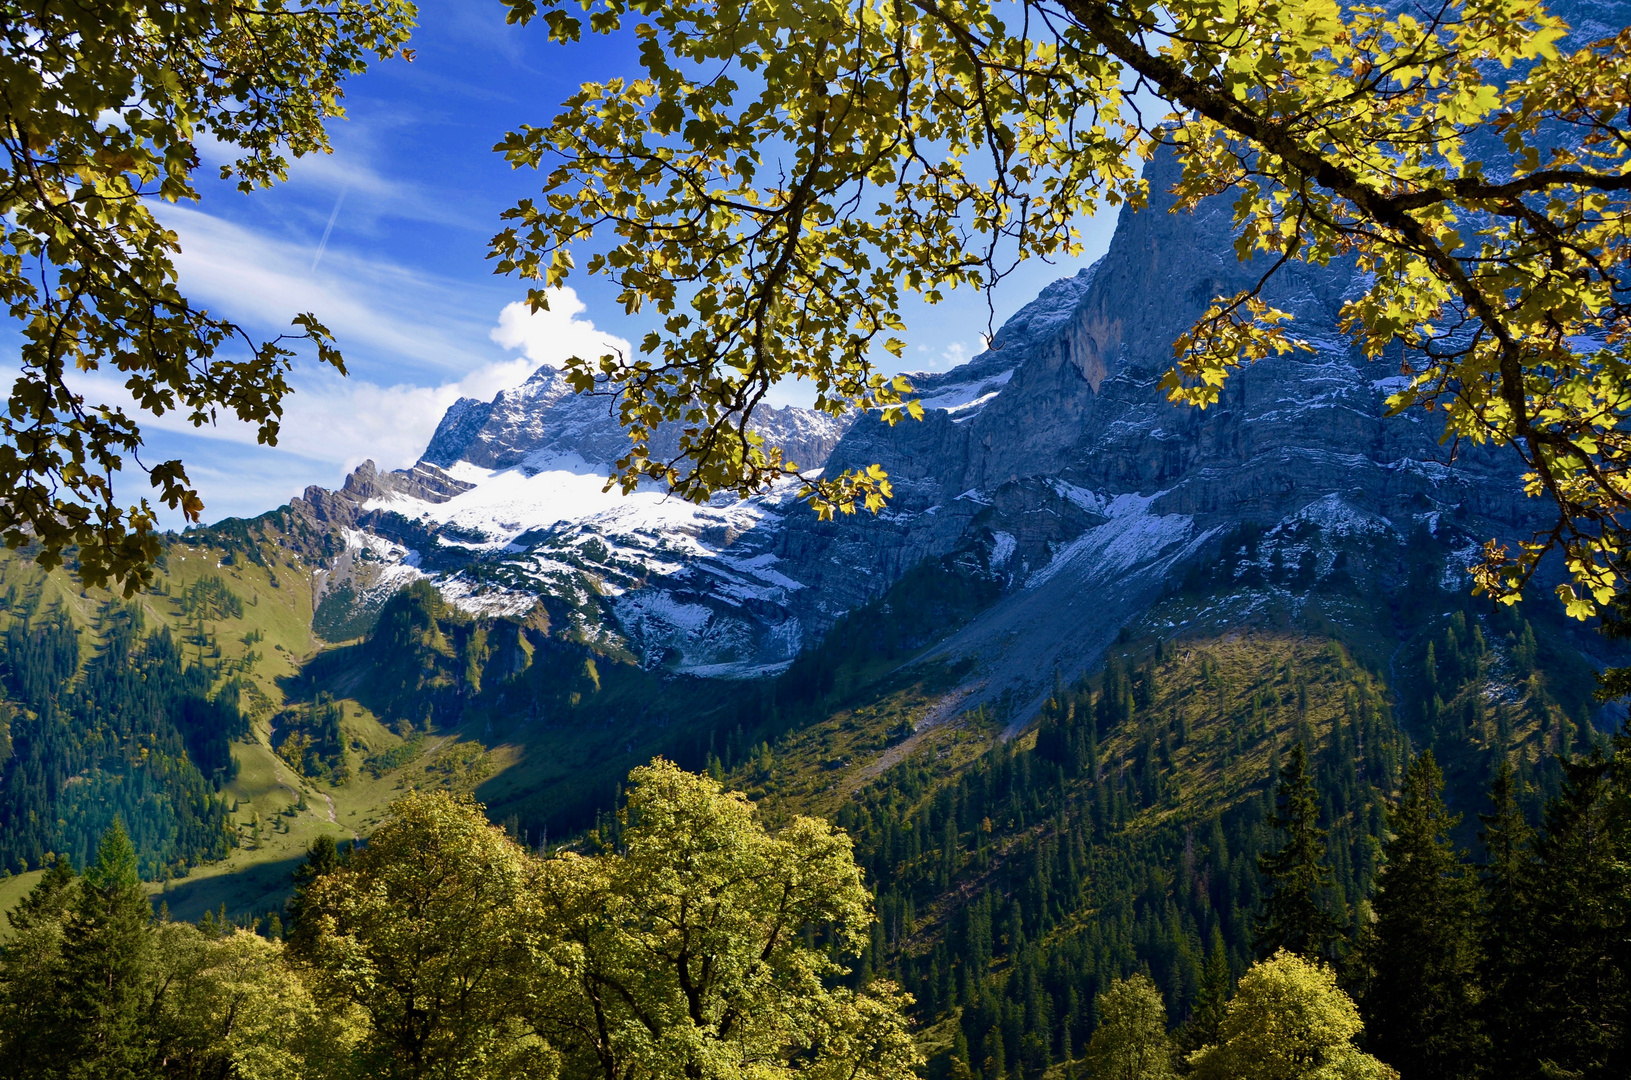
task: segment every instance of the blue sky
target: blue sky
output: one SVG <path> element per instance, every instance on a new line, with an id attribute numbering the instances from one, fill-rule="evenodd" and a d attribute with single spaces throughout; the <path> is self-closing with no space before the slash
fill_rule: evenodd
<path id="1" fill-rule="evenodd" d="M 526 123 L 546 123 L 579 82 L 637 73 L 628 39 L 595 39 L 568 47 L 549 44 L 541 27 L 506 27 L 498 0 L 422 0 L 415 62 L 383 64 L 349 84 L 346 119 L 332 125 L 334 154 L 294 162 L 288 184 L 249 196 L 212 183 L 199 204 L 164 210 L 164 219 L 180 235 L 182 288 L 190 297 L 264 335 L 278 333 L 298 311 L 312 310 L 334 330 L 348 361 L 349 379 L 326 375 L 309 362 L 298 366 L 279 448 L 256 447 L 252 433 L 231 423 L 194 433 L 148 423 L 150 461 L 180 455 L 206 499 L 206 521 L 269 510 L 311 484 L 335 487 L 351 467 L 370 457 L 386 468 L 405 467 L 418 457 L 445 407 L 460 395 L 488 398 L 536 368 L 606 338 L 639 340 L 647 323 L 624 316 L 603 279 L 574 275 L 577 298 L 547 316 L 529 317 L 510 305 L 525 295 L 522 281 L 494 276 L 485 254 L 503 209 L 538 189 L 537 173 L 512 170 L 491 148 L 507 131 Z M 976 352 L 988 318 L 985 304 L 969 294 L 939 306 L 908 309 L 906 369 L 942 369 Z M 995 298 L 998 322 L 1031 299 L 1044 284 L 1084 266 L 1105 249 L 1112 219 L 1084 223 L 1089 252 L 1080 262 L 1026 265 L 1004 283 Z M 800 389 L 789 387 L 780 402 L 799 401 Z"/>

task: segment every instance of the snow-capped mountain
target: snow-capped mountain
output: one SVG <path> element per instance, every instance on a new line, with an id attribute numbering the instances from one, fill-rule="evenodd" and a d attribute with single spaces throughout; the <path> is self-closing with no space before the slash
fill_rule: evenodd
<path id="1" fill-rule="evenodd" d="M 452 602 L 476 614 L 517 617 L 535 613 L 602 647 L 708 674 L 756 673 L 783 665 L 800 649 L 804 637 L 786 597 L 803 586 L 780 572 L 767 542 L 796 503 L 797 480 L 751 500 L 720 499 L 699 506 L 646 489 L 627 497 L 606 487 L 607 471 L 628 444 L 610 411 L 610 398 L 573 394 L 560 372 L 547 367 L 486 403 L 464 398 L 449 409 L 422 458 L 412 469 L 381 474 L 370 461 L 355 471 L 337 493 L 313 487 L 290 508 L 340 532 L 346 544 L 324 573 L 319 599 L 351 609 L 337 623 L 352 629 L 407 579 L 428 575 Z M 754 427 L 807 468 L 819 469 L 849 424 L 805 409 L 764 409 Z"/>
<path id="2" fill-rule="evenodd" d="M 1171 343 L 1213 297 L 1240 289 L 1261 270 L 1236 261 L 1225 202 L 1174 215 L 1158 193 L 1145 213 L 1124 212 L 1108 254 L 1092 268 L 1052 284 L 1001 329 L 986 352 L 950 372 L 913 376 L 927 419 L 890 427 L 867 415 L 845 424 L 798 408 L 765 412 L 758 429 L 809 469 L 884 465 L 897 493 L 883 514 L 822 523 L 795 499 L 795 481 L 750 500 L 693 505 L 645 490 L 628 497 L 604 490 L 608 466 L 627 445 L 603 397 L 577 395 L 548 367 L 487 403 L 464 399 L 450 409 L 416 467 L 383 475 L 366 463 L 336 493 L 313 488 L 292 509 L 344 534 L 345 550 L 326 571 L 323 602 L 363 614 L 407 578 L 428 575 L 456 605 L 489 615 L 536 618 L 647 665 L 737 677 L 778 672 L 847 611 L 877 596 L 923 559 L 957 555 L 1002 580 L 1004 598 L 940 647 L 941 654 L 977 657 L 981 692 L 1042 693 L 1037 672 L 1084 669 L 1180 572 L 1225 555 L 1223 541 L 1249 526 L 1265 537 L 1254 558 L 1308 560 L 1315 579 L 1345 571 L 1354 557 L 1382 576 L 1414 529 L 1453 530 L 1459 538 L 1526 533 L 1536 507 L 1520 497 L 1510 458 L 1488 452 L 1451 459 L 1429 417 L 1384 418 L 1391 373 L 1362 359 L 1332 327 L 1353 282 L 1350 268 L 1290 267 L 1266 299 L 1292 312 L 1317 351 L 1262 361 L 1234 377 L 1218 405 L 1205 411 L 1172 407 L 1155 385 L 1171 361 Z M 1177 176 L 1165 158 L 1150 165 L 1151 192 L 1162 193 Z"/>

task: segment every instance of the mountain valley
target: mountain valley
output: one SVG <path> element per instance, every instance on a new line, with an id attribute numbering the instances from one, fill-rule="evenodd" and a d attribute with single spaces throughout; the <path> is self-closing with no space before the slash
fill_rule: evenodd
<path id="1" fill-rule="evenodd" d="M 769 821 L 816 812 L 849 831 L 881 913 L 857 972 L 892 972 L 918 999 L 934 1077 L 986 1060 L 1032 1077 L 1074 1060 L 1093 1027 L 1091 989 L 1142 965 L 1164 990 L 1175 1021 L 1193 1009 L 1214 938 L 1237 974 L 1249 961 L 1256 858 L 1270 847 L 1271 780 L 1293 744 L 1306 746 L 1322 795 L 1335 875 L 1327 900 L 1352 929 L 1366 921 L 1389 802 L 1413 751 L 1433 747 L 1469 847 L 1500 760 L 1516 767 L 1531 817 L 1562 782 L 1554 755 L 1606 744 L 1621 715 L 1593 701 L 1594 672 L 1622 655 L 1537 589 L 1520 608 L 1496 608 L 1469 595 L 1465 567 L 1485 539 L 1525 539 L 1540 521 L 1505 455 L 1442 444 L 1428 417 L 1385 415 L 1396 378 L 1330 329 L 1353 274 L 1339 266 L 1287 274 L 1272 301 L 1295 312 L 1314 350 L 1257 362 L 1206 412 L 1170 406 L 1156 386 L 1177 335 L 1215 294 L 1234 291 L 1253 271 L 1235 260 L 1226 206 L 1173 215 L 1159 201 L 1144 213 L 1125 212 L 1109 252 L 1094 268 L 1050 285 L 965 366 L 912 377 L 927 419 L 896 426 L 785 409 L 763 415 L 760 430 L 810 470 L 882 463 L 896 492 L 884 513 L 822 523 L 796 499 L 796 480 L 749 500 L 692 505 L 651 492 L 605 492 L 605 471 L 624 443 L 605 398 L 573 395 L 550 367 L 489 402 L 459 401 L 414 468 L 386 473 L 365 462 L 335 491 L 313 488 L 281 509 L 172 536 L 154 586 L 128 601 L 33 568 L 26 550 L 4 557 L 7 735 L 0 821 L 7 907 L 58 857 L 81 866 L 115 810 L 127 818 L 154 898 L 176 916 L 269 924 L 313 838 L 364 839 L 405 790 L 471 791 L 526 846 L 616 846 L 622 779 L 656 754 L 716 776 L 754 800 Z M 103 669 L 144 673 L 170 663 L 178 689 L 124 731 L 98 724 L 88 689 Z M 190 845 L 159 839 L 177 814 L 198 825 Z M 1151 190 L 1172 182 L 1158 158 Z"/>

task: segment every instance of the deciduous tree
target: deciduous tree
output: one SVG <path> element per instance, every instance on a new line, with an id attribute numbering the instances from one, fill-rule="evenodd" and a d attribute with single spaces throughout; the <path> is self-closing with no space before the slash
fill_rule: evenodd
<path id="1" fill-rule="evenodd" d="M 832 954 L 860 952 L 873 916 L 847 836 L 821 820 L 797 817 L 775 833 L 768 833 L 745 798 L 660 759 L 632 773 L 619 850 L 588 857 L 566 854 L 542 862 L 538 883 L 538 944 L 549 972 L 534 989 L 528 1016 L 561 1056 L 562 1076 L 573 1079 L 643 1077 L 653 1080 L 792 1080 L 897 1080 L 921 1061 L 902 1012 L 910 1000 L 882 980 L 854 991 L 839 981 L 844 972 Z"/>
<path id="2" fill-rule="evenodd" d="M 413 793 L 392 804 L 390 819 L 341 865 L 316 878 L 304 889 L 299 934 L 290 942 L 310 968 L 319 997 L 362 1010 L 370 1030 L 361 1055 L 369 1075 L 396 1078 L 479 1078 L 518 1075 L 543 1068 L 549 1057 L 519 1020 L 535 974 L 529 934 L 533 924 L 528 857 L 467 798 L 441 793 Z"/>
<path id="3" fill-rule="evenodd" d="M 1357 1048 L 1353 1040 L 1364 1028 L 1358 1009 L 1337 984 L 1331 968 L 1283 950 L 1253 966 L 1241 979 L 1223 1025 L 1221 1042 L 1190 1055 L 1189 1062 L 1196 1080 L 1397 1080 L 1398 1072 Z"/>
<path id="4" fill-rule="evenodd" d="M 298 973 L 285 962 L 283 945 L 240 929 L 211 937 L 189 923 L 165 923 L 156 930 L 153 995 L 147 1019 L 152 1028 L 159 1075 L 178 1079 L 227 1077 L 238 1080 L 348 1080 L 353 1076 L 353 1056 L 366 1027 L 358 1010 L 319 1005 Z"/>
<path id="5" fill-rule="evenodd" d="M 1090 1041 L 1086 1055 L 1091 1076 L 1097 1080 L 1167 1080 L 1176 1076 L 1172 1059 L 1173 1048 L 1167 1032 L 1167 1014 L 1161 993 L 1147 975 L 1135 974 L 1129 978 L 1111 983 L 1096 999 L 1098 1024 Z"/>
<path id="6" fill-rule="evenodd" d="M 224 416 L 254 425 L 261 443 L 276 443 L 292 358 L 288 336 L 258 342 L 239 326 L 192 304 L 175 283 L 179 239 L 153 213 L 154 204 L 199 199 L 200 146 L 212 141 L 231 158 L 219 171 L 246 193 L 285 178 L 287 157 L 328 151 L 327 121 L 341 115 L 342 84 L 370 60 L 401 54 L 415 13 L 411 0 L 258 0 L 244 4 L 174 0 L 32 0 L 6 3 L 0 27 L 0 295 L 21 334 L 19 371 L 0 421 L 0 534 L 11 547 L 38 541 L 43 565 L 57 566 L 70 546 L 88 583 L 123 582 L 127 595 L 147 579 L 159 549 L 153 508 L 115 480 L 127 463 L 144 468 L 159 500 L 197 522 L 203 506 L 179 459 L 143 464 L 140 418 L 176 412 L 196 426 Z M 332 338 L 313 313 L 294 315 L 295 338 L 310 342 L 320 362 L 345 370 Z M 96 392 L 85 376 L 98 372 L 119 388 Z"/>

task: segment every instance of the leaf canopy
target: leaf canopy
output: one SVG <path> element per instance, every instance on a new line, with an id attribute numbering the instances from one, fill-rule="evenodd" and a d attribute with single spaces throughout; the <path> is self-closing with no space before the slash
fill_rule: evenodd
<path id="1" fill-rule="evenodd" d="M 549 124 L 513 131 L 498 148 L 515 165 L 544 173 L 542 196 L 517 203 L 491 247 L 499 271 L 535 280 L 533 307 L 578 269 L 612 278 L 628 312 L 654 312 L 661 321 L 631 356 L 576 357 L 568 367 L 577 390 L 610 393 L 633 442 L 615 475 L 626 490 L 651 479 L 699 502 L 718 490 L 747 494 L 799 471 L 749 426 L 770 388 L 785 379 L 810 379 L 825 413 L 874 408 L 889 423 L 919 412 L 908 381 L 882 372 L 882 357 L 901 352 L 903 292 L 938 302 L 961 285 L 988 290 L 1020 259 L 1077 254 L 1082 215 L 1146 199 L 1137 164 L 1166 147 L 1183 163 L 1176 209 L 1232 194 L 1240 257 L 1264 262 L 1258 286 L 1215 301 L 1178 341 L 1163 387 L 1173 402 L 1206 408 L 1241 364 L 1307 346 L 1289 316 L 1262 300 L 1263 287 L 1290 262 L 1354 261 L 1366 285 L 1344 303 L 1340 326 L 1368 357 L 1400 362 L 1390 409 L 1441 413 L 1445 441 L 1512 446 L 1529 468 L 1519 483 L 1557 508 L 1554 524 L 1512 552 L 1492 541 L 1474 577 L 1477 588 L 1512 602 L 1548 551 L 1562 549 L 1571 580 L 1559 589 L 1572 615 L 1589 617 L 1625 588 L 1628 496 L 1631 492 L 1631 287 L 1626 283 L 1631 150 L 1622 119 L 1631 100 L 1631 28 L 1601 42 L 1568 43 L 1568 27 L 1536 0 L 1459 0 L 1419 11 L 1324 0 L 1030 0 L 1000 7 L 975 0 L 653 2 L 649 0 L 504 0 L 513 23 L 541 22 L 555 41 L 628 30 L 640 38 L 640 77 L 584 84 Z M 804 494 L 823 515 L 883 506 L 889 478 L 875 468 L 805 479 Z M 652 432 L 666 423 L 682 432 L 674 457 L 653 456 Z"/>
<path id="2" fill-rule="evenodd" d="M 329 151 L 326 122 L 342 115 L 343 83 L 373 59 L 404 55 L 416 8 L 407 0 L 7 0 L 0 28 L 0 298 L 22 333 L 17 375 L 0 419 L 0 535 L 11 548 L 38 542 L 43 566 L 57 566 L 71 548 L 87 584 L 122 583 L 127 596 L 148 580 L 159 551 L 154 510 L 144 497 L 130 506 L 114 481 L 128 461 L 145 470 L 159 500 L 197 522 L 204 507 L 180 460 L 143 464 L 140 416 L 178 412 L 196 427 L 226 416 L 255 426 L 260 443 L 276 444 L 296 340 L 311 344 L 320 362 L 345 371 L 333 337 L 311 312 L 294 316 L 292 334 L 258 342 L 240 326 L 193 305 L 177 286 L 178 237 L 153 215 L 154 203 L 198 200 L 199 145 L 212 140 L 236 155 L 219 173 L 247 192 L 285 179 L 288 157 Z M 118 385 L 101 396 L 87 388 L 95 372 Z"/>

